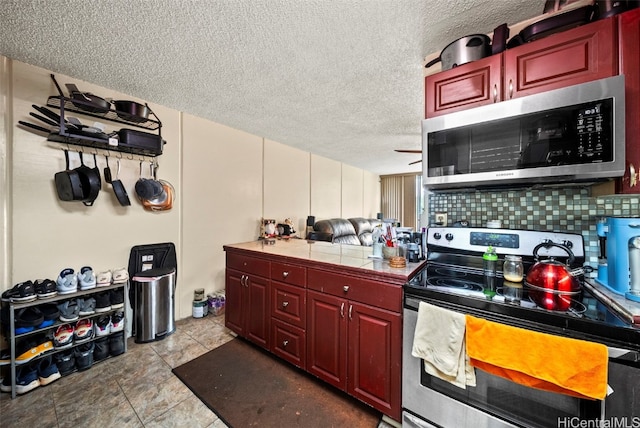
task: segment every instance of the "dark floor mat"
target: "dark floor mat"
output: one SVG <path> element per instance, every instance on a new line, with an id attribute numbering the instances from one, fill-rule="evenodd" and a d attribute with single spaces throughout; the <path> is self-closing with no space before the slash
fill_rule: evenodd
<path id="1" fill-rule="evenodd" d="M 213 411 L 230 427 L 366 427 L 375 428 L 380 421 L 381 413 L 283 361 L 241 339 L 235 339 L 173 370 L 176 375 Z"/>

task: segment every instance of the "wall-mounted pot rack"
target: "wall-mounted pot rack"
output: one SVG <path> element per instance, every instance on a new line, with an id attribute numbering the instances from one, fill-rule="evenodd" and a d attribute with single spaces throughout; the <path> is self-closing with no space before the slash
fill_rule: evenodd
<path id="1" fill-rule="evenodd" d="M 108 110 L 95 112 L 94 107 L 90 102 L 81 99 L 65 97 L 56 81 L 55 76 L 51 74 L 52 79 L 58 89 L 60 95 L 48 97 L 46 106 L 59 109 L 59 131 L 50 133 L 47 138 L 50 141 L 63 144 L 80 146 L 110 151 L 129 153 L 135 155 L 154 157 L 162 154 L 162 146 L 167 143 L 161 137 L 162 122 L 149 107 L 149 112 L 154 118 L 136 118 L 136 120 L 129 120 L 119 116 L 117 111 L 110 106 Z M 147 130 L 157 131 L 157 140 L 153 134 L 122 128 L 120 134 L 125 130 L 128 138 L 136 138 L 153 142 L 160 139 L 159 150 L 152 147 L 144 147 L 144 143 L 137 146 L 120 145 L 117 132 L 107 135 L 103 134 L 94 136 L 89 133 L 76 130 L 68 126 L 65 117 L 65 112 L 72 112 L 112 122 L 124 124 L 128 127 L 141 128 Z"/>

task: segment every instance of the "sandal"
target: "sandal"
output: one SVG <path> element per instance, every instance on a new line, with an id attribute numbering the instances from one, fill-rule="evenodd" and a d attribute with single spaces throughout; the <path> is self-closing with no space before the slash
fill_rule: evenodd
<path id="1" fill-rule="evenodd" d="M 27 281 L 16 284 L 12 289 L 6 291 L 2 293 L 1 300 L 7 302 L 27 302 L 35 300 L 37 297 L 35 291 L 34 284 L 30 281 Z"/>
<path id="2" fill-rule="evenodd" d="M 34 288 L 38 299 L 43 299 L 53 297 L 57 295 L 57 287 L 55 282 L 49 279 L 37 279 L 34 284 Z"/>

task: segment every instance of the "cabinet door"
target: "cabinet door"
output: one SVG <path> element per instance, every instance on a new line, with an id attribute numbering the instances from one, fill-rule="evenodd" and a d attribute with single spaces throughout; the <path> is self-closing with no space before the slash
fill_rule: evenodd
<path id="1" fill-rule="evenodd" d="M 307 311 L 307 371 L 332 385 L 346 391 L 346 376 L 347 326 L 345 314 L 348 309 L 346 300 L 333 296 L 308 290 L 307 297 L 308 306 Z"/>
<path id="2" fill-rule="evenodd" d="M 245 335 L 244 324 L 244 318 L 243 313 L 246 306 L 243 301 L 243 298 L 245 294 L 243 291 L 244 287 L 244 275 L 240 272 L 230 269 L 226 269 L 225 288 L 225 295 L 226 299 L 225 304 L 225 326 L 239 335 L 243 336 Z"/>
<path id="3" fill-rule="evenodd" d="M 425 117 L 428 118 L 496 102 L 501 99 L 502 63 L 502 55 L 495 55 L 425 77 Z"/>
<path id="4" fill-rule="evenodd" d="M 543 38 L 506 51 L 504 53 L 504 99 L 510 99 L 617 75 L 617 62 L 616 23 L 615 18 L 608 18 Z"/>
<path id="5" fill-rule="evenodd" d="M 246 337 L 250 340 L 263 348 L 268 349 L 269 341 L 269 323 L 270 319 L 269 310 L 269 280 L 264 278 L 253 275 L 247 275 L 245 291 L 247 295 L 247 304 L 245 314 L 246 320 Z"/>
<path id="6" fill-rule="evenodd" d="M 640 116 L 640 9 L 634 9 L 619 16 L 620 22 L 619 31 L 621 66 L 621 74 L 625 75 L 626 96 L 625 115 L 626 131 L 625 135 L 626 141 L 626 170 L 622 179 L 618 181 L 617 192 L 622 193 L 636 194 L 640 193 L 640 153 L 640 125 L 637 120 Z"/>
<path id="7" fill-rule="evenodd" d="M 401 362 L 402 340 L 402 322 L 400 314 L 353 302 L 349 302 L 348 319 L 348 381 L 347 392 L 397 420 L 400 420 L 401 404 Z"/>

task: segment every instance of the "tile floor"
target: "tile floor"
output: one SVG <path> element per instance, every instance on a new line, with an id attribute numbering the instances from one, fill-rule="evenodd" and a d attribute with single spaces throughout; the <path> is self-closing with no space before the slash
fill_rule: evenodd
<path id="1" fill-rule="evenodd" d="M 138 345 L 130 337 L 127 353 L 97 364 L 87 371 L 74 373 L 58 380 L 47 386 L 38 388 L 13 400 L 8 392 L 0 394 L 0 424 L 3 428 L 16 427 L 158 427 L 227 427 L 224 423 L 211 411 L 172 373 L 172 369 L 225 343 L 234 338 L 224 326 L 224 317 L 208 316 L 200 319 L 189 318 L 178 321 L 175 333 L 161 341 Z"/>

